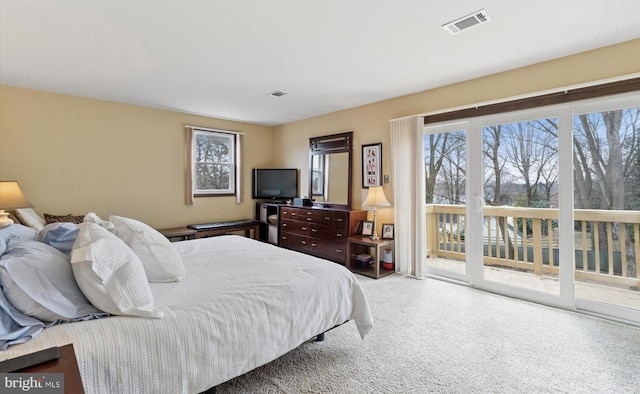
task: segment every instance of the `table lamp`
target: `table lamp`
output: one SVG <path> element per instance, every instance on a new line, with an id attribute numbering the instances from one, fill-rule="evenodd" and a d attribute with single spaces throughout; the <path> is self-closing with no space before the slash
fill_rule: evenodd
<path id="1" fill-rule="evenodd" d="M 377 232 L 376 218 L 377 214 L 377 207 L 382 207 L 391 206 L 386 197 L 383 190 L 383 186 L 374 186 L 369 188 L 367 196 L 363 204 L 363 207 L 373 207 L 374 218 L 373 223 L 373 234 L 371 239 L 375 241 L 379 240 Z"/>
<path id="2" fill-rule="evenodd" d="M 12 224 L 13 220 L 9 219 L 8 214 L 5 209 L 33 208 L 33 206 L 25 197 L 22 192 L 17 181 L 0 181 L 0 228 L 6 227 Z"/>

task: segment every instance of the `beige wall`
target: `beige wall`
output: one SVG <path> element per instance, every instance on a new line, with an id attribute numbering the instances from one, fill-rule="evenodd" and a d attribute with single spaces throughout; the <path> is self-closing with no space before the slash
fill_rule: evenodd
<path id="1" fill-rule="evenodd" d="M 274 159 L 279 166 L 306 168 L 308 159 L 306 153 L 308 138 L 348 131 L 354 131 L 353 195 L 352 206 L 358 210 L 367 193 L 361 187 L 361 144 L 383 142 L 383 174 L 391 174 L 389 119 L 469 105 L 494 100 L 627 75 L 640 72 L 640 38 L 604 48 L 493 75 L 372 104 L 333 113 L 279 126 L 274 129 Z M 378 210 L 378 229 L 380 233 L 382 223 L 393 223 L 393 208 Z M 386 196 L 393 205 L 393 178 L 384 187 Z M 301 182 L 304 186 L 308 182 L 307 171 L 302 171 Z"/>
<path id="2" fill-rule="evenodd" d="M 251 197 L 251 168 L 271 165 L 272 128 L 116 103 L 5 86 L 0 86 L 0 180 L 18 180 L 26 196 L 34 205 L 37 213 L 66 214 L 83 214 L 91 210 L 103 217 L 113 214 L 134 217 L 158 228 L 178 226 L 193 223 L 254 217 L 255 204 Z M 236 204 L 234 197 L 218 197 L 196 198 L 193 206 L 185 205 L 185 128 L 186 124 L 244 132 L 244 203 Z"/>
<path id="3" fill-rule="evenodd" d="M 77 214 L 93 211 L 102 216 L 117 214 L 138 218 L 156 227 L 169 227 L 192 223 L 254 216 L 254 202 L 250 198 L 250 168 L 272 166 L 301 168 L 301 194 L 306 196 L 308 188 L 308 138 L 354 130 L 353 206 L 358 209 L 367 191 L 361 189 L 360 145 L 383 142 L 383 174 L 390 174 L 389 119 L 541 91 L 640 72 L 640 39 L 478 79 L 304 120 L 272 128 L 173 112 L 4 86 L 0 86 L 0 180 L 17 179 L 38 213 Z M 199 198 L 192 207 L 184 204 L 184 124 L 235 130 L 245 132 L 244 177 L 244 204 L 237 205 L 233 197 Z M 379 210 L 379 223 L 393 223 L 393 208 Z M 392 179 L 384 190 L 392 203 Z"/>

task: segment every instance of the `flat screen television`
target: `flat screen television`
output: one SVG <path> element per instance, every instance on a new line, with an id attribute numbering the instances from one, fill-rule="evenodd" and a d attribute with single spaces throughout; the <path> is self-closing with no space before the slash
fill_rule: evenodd
<path id="1" fill-rule="evenodd" d="M 253 169 L 253 178 L 252 197 L 255 199 L 268 199 L 280 202 L 298 197 L 298 170 L 294 168 L 289 168 L 285 169 Z"/>

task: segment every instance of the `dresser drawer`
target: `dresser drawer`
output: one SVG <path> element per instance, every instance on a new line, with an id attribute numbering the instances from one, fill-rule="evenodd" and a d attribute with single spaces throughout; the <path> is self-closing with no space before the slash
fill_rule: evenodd
<path id="1" fill-rule="evenodd" d="M 294 233 L 302 235 L 309 235 L 312 224 L 306 222 L 295 220 L 285 219 L 281 219 L 281 232 L 287 232 Z"/>
<path id="2" fill-rule="evenodd" d="M 289 207 L 283 207 L 280 209 L 280 213 L 281 219 L 296 219 L 298 215 L 298 209 Z"/>
<path id="3" fill-rule="evenodd" d="M 343 212 L 327 211 L 319 211 L 312 212 L 312 215 L 311 215 L 313 223 L 325 225 L 330 226 L 336 226 L 345 227 L 348 222 L 348 217 L 347 213 Z"/>
<path id="4" fill-rule="evenodd" d="M 287 248 L 296 250 L 304 252 L 309 252 L 309 239 L 308 237 L 290 233 L 281 233 L 280 240 L 280 246 Z"/>
<path id="5" fill-rule="evenodd" d="M 311 224 L 309 234 L 310 236 L 322 239 L 329 241 L 344 242 L 348 236 L 346 232 L 346 227 L 340 227 L 340 228 L 321 225 Z"/>
<path id="6" fill-rule="evenodd" d="M 315 255 L 335 261 L 339 262 L 344 263 L 346 254 L 346 248 L 345 243 L 333 242 L 328 242 L 324 240 L 309 238 L 309 252 Z"/>

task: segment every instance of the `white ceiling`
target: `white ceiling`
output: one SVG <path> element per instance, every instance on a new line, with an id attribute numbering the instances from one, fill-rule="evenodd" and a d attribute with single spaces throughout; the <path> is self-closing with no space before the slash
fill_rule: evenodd
<path id="1" fill-rule="evenodd" d="M 536 63 L 640 37 L 640 0 L 548 0 L 526 1 L 485 0 L 190 0 L 0 0 L 0 82 L 4 84 L 268 125 L 276 125 L 399 96 Z M 484 8 L 494 20 L 452 36 L 442 29 L 441 25 Z M 289 93 L 278 99 L 266 95 L 277 89 Z"/>

